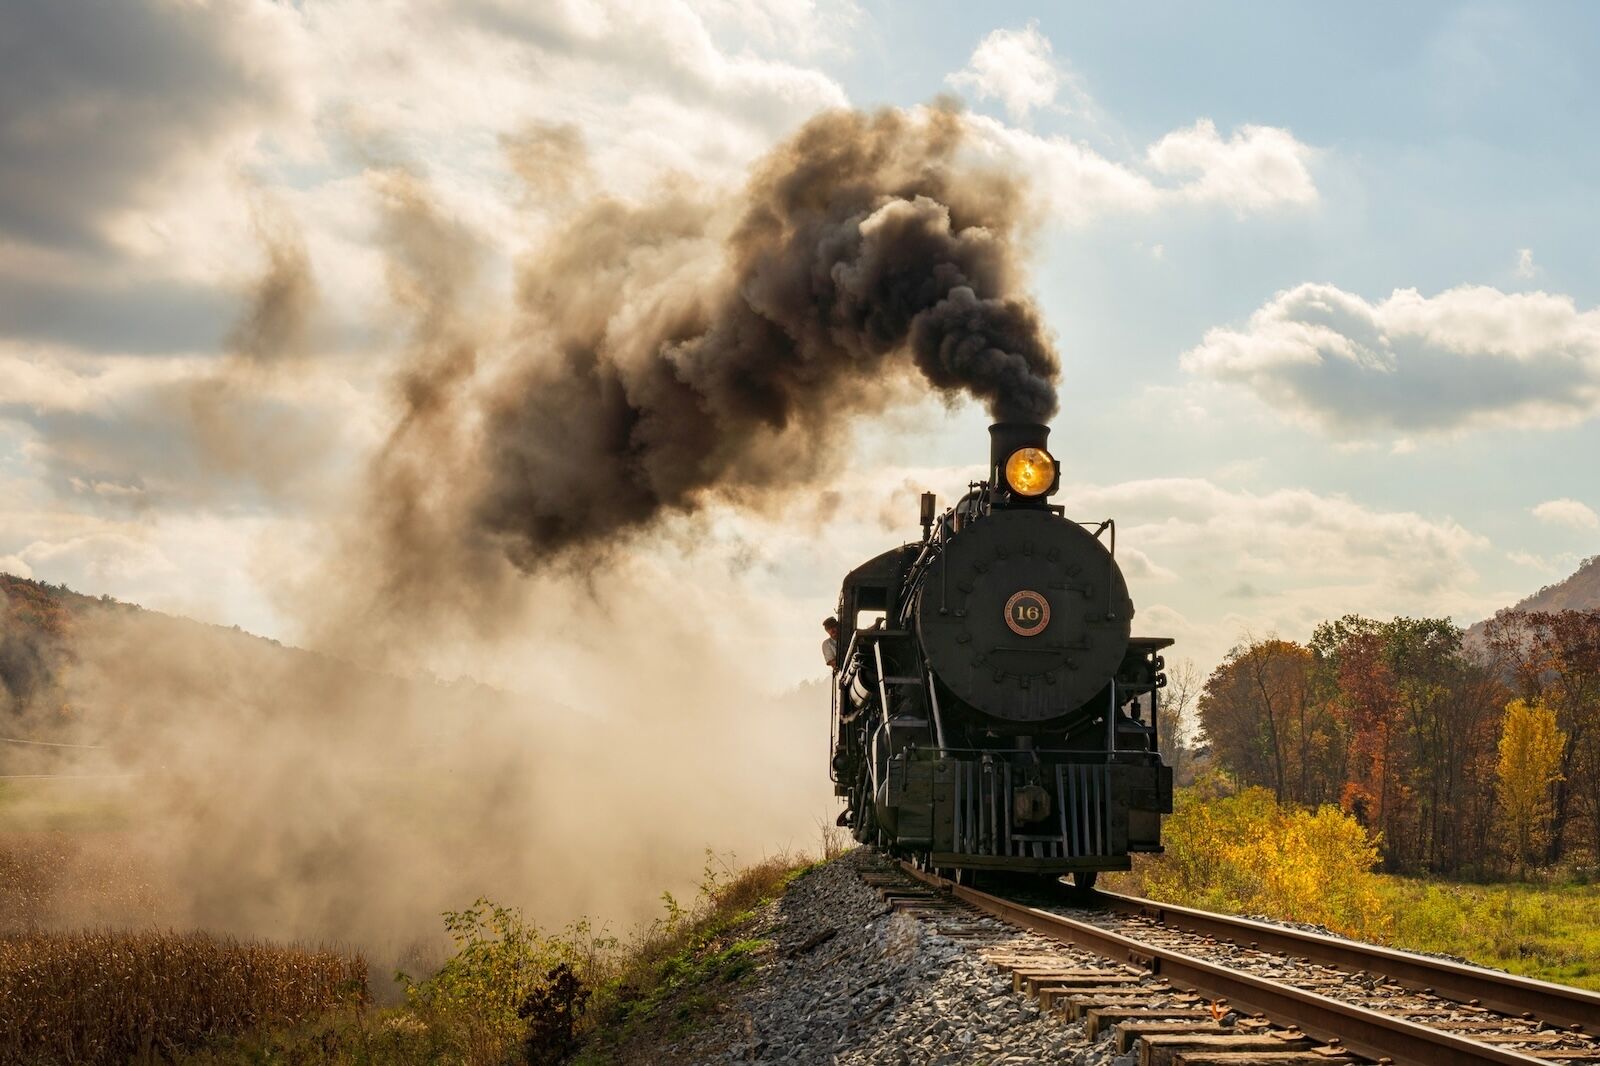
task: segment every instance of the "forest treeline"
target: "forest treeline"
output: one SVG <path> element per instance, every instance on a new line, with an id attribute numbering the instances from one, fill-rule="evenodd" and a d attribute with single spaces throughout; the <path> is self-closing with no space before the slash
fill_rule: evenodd
<path id="1" fill-rule="evenodd" d="M 1235 647 L 1197 691 L 1193 705 L 1211 762 L 1240 784 L 1269 788 L 1280 802 L 1343 807 L 1379 836 L 1384 868 L 1393 872 L 1488 876 L 1540 866 L 1600 864 L 1600 610 L 1503 610 L 1487 625 L 1484 639 L 1468 642 L 1462 629 L 1445 619 L 1345 617 L 1318 625 L 1307 643 L 1273 638 L 1248 640 Z"/>

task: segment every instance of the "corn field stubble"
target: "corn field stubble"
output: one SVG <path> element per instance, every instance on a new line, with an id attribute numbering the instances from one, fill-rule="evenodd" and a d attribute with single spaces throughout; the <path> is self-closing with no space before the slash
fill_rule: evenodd
<path id="1" fill-rule="evenodd" d="M 365 1003 L 367 967 L 360 957 L 187 933 L 101 931 L 97 932 L 12 934 L 0 938 L 0 1062 L 105 1064 L 172 1057 L 216 1039 L 264 1025 L 290 1025 L 344 1006 Z"/>

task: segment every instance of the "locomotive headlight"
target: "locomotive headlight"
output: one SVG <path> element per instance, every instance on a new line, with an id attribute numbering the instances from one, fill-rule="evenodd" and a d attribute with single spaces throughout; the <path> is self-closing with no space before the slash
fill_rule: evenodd
<path id="1" fill-rule="evenodd" d="M 1023 496 L 1036 497 L 1049 490 L 1056 477 L 1056 469 L 1054 459 L 1042 448 L 1026 447 L 1013 452 L 1005 464 L 1005 478 L 1012 490 Z"/>

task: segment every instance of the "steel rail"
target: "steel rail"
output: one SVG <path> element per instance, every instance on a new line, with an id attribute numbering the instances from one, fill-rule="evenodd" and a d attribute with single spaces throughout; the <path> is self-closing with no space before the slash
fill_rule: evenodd
<path id="1" fill-rule="evenodd" d="M 1115 893 L 1096 892 L 1090 902 L 1116 912 L 1145 917 L 1171 928 L 1306 958 L 1343 969 L 1369 971 L 1417 990 L 1427 989 L 1444 998 L 1465 1003 L 1473 1002 L 1512 1016 L 1527 1013 L 1544 1022 L 1567 1027 L 1577 1025 L 1590 1034 L 1600 1033 L 1600 993 L 1332 936 L 1288 928 L 1266 922 L 1203 911 Z"/>
<path id="2" fill-rule="evenodd" d="M 1518 1066 L 1549 1065 L 1548 1060 L 1522 1054 L 1312 993 L 1155 945 L 1144 943 L 1104 928 L 962 886 L 902 863 L 908 874 L 1014 926 L 1081 947 L 1108 958 L 1140 966 L 1178 986 L 1285 1023 L 1323 1041 L 1338 1040 L 1343 1048 L 1374 1059 L 1389 1057 L 1402 1066 Z"/>

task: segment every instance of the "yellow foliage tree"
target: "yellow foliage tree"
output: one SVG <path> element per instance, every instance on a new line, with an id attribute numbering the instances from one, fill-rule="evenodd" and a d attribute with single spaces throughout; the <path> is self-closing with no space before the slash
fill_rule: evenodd
<path id="1" fill-rule="evenodd" d="M 1557 725 L 1554 711 L 1540 702 L 1529 702 L 1517 699 L 1507 705 L 1499 747 L 1496 788 L 1502 818 L 1508 833 L 1507 845 L 1511 849 L 1521 878 L 1529 859 L 1545 848 L 1554 811 L 1551 793 L 1552 786 L 1562 778 L 1559 768 L 1566 737 Z"/>

